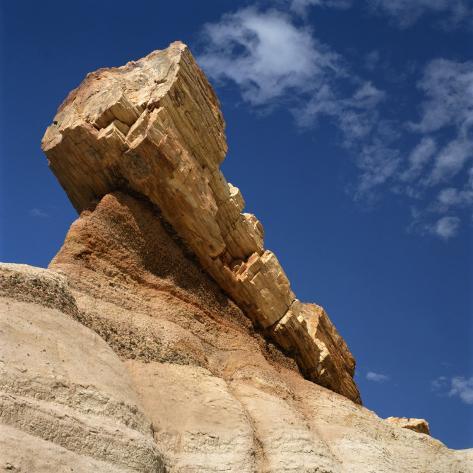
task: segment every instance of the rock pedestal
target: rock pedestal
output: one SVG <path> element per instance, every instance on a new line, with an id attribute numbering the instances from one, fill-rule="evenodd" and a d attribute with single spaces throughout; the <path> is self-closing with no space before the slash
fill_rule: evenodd
<path id="1" fill-rule="evenodd" d="M 239 189 L 226 181 L 219 168 L 227 150 L 224 131 L 224 123 L 216 95 L 185 45 L 177 41 L 166 50 L 153 52 L 144 58 L 117 68 L 103 69 L 88 75 L 78 88 L 69 94 L 44 136 L 42 146 L 52 169 L 78 211 L 93 209 L 102 197 L 117 190 L 142 196 L 154 205 L 198 259 L 201 265 L 257 326 L 295 358 L 305 377 L 361 403 L 359 392 L 353 380 L 354 360 L 346 345 L 322 309 L 301 305 L 291 289 L 288 279 L 275 254 L 264 248 L 262 225 L 255 216 L 244 212 L 244 201 Z"/>

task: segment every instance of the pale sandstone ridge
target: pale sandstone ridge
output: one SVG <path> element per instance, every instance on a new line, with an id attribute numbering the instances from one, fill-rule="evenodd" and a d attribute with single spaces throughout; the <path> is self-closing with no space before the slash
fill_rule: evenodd
<path id="1" fill-rule="evenodd" d="M 62 105 L 43 139 L 42 145 L 51 167 L 78 211 L 93 208 L 104 195 L 117 190 L 130 191 L 142 195 L 159 208 L 162 214 L 197 257 L 200 263 L 255 323 L 296 359 L 302 373 L 308 378 L 346 396 L 356 402 L 361 402 L 353 377 L 355 362 L 350 352 L 324 311 L 319 306 L 300 304 L 291 289 L 289 281 L 275 255 L 263 246 L 263 227 L 254 215 L 243 213 L 244 199 L 238 189 L 227 182 L 219 169 L 227 150 L 223 120 L 216 95 L 185 45 L 176 41 L 166 50 L 154 52 L 144 58 L 119 68 L 103 69 L 88 75 L 79 87 L 73 91 Z"/>
<path id="2" fill-rule="evenodd" d="M 412 418 L 389 417 L 385 420 L 399 427 L 411 430 L 420 433 L 430 435 L 430 430 L 428 422 L 424 419 Z"/>
<path id="3" fill-rule="evenodd" d="M 0 264 L 0 471 L 45 473 L 71 471 L 85 473 L 93 471 L 111 473 L 164 472 L 164 464 L 162 456 L 153 440 L 153 434 L 150 421 L 145 416 L 126 369 L 112 350 L 98 335 L 73 319 L 78 317 L 79 312 L 65 277 L 52 271 L 23 265 Z"/>

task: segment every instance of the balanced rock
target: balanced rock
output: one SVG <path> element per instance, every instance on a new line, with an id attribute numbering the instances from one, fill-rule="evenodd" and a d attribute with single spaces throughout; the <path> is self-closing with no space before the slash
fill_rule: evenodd
<path id="1" fill-rule="evenodd" d="M 353 380 L 354 360 L 347 347 L 325 313 L 311 306 L 305 307 L 296 299 L 286 275 L 274 253 L 264 248 L 262 224 L 254 216 L 244 212 L 244 200 L 239 190 L 226 181 L 219 168 L 227 150 L 224 131 L 224 123 L 216 95 L 185 45 L 177 41 L 166 50 L 154 52 L 144 58 L 117 68 L 103 69 L 88 75 L 79 87 L 68 95 L 44 136 L 42 145 L 52 169 L 78 212 L 93 209 L 103 196 L 118 190 L 144 197 L 152 203 L 196 257 L 202 266 L 253 322 L 290 354 L 297 362 L 302 373 L 308 378 L 346 396 L 356 402 L 361 402 L 358 390 Z"/>

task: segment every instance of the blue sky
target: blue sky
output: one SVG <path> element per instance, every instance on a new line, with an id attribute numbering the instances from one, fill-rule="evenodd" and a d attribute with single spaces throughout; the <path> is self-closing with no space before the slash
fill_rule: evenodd
<path id="1" fill-rule="evenodd" d="M 298 298 L 323 304 L 359 362 L 356 375 L 365 405 L 382 416 L 424 417 L 430 422 L 432 434 L 453 448 L 473 447 L 473 302 L 472 298 L 473 118 L 473 3 L 469 0 L 285 0 L 252 2 L 221 0 L 168 2 L 158 1 L 14 1 L 1 5 L 1 124 L 0 260 L 46 266 L 61 244 L 69 225 L 77 217 L 40 151 L 40 139 L 61 101 L 89 72 L 100 67 L 121 65 L 180 39 L 188 44 L 215 86 L 226 118 L 230 152 L 223 166 L 226 177 L 243 191 L 248 207 L 264 223 L 267 247 L 275 251 L 287 272 Z"/>

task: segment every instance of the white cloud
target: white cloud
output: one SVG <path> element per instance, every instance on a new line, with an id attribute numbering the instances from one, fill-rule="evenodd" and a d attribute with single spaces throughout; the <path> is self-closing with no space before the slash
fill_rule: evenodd
<path id="1" fill-rule="evenodd" d="M 269 110 L 277 106 L 283 106 L 293 114 L 297 124 L 306 129 L 316 127 L 320 119 L 328 119 L 340 132 L 339 144 L 350 150 L 358 171 L 358 179 L 353 194 L 356 200 L 371 202 L 384 190 L 416 201 L 416 216 L 410 228 L 448 240 L 458 233 L 461 223 L 459 210 L 473 204 L 473 176 L 465 184 L 465 174 L 473 157 L 473 61 L 460 62 L 444 59 L 433 60 L 425 68 L 418 86 L 425 100 L 420 104 L 418 120 L 406 123 L 386 119 L 382 114 L 385 101 L 393 99 L 371 82 L 355 75 L 343 57 L 316 39 L 311 28 L 294 15 L 294 11 L 301 11 L 310 6 L 334 6 L 332 1 L 280 0 L 275 4 L 287 8 L 286 13 L 273 9 L 245 8 L 223 16 L 218 22 L 205 25 L 203 33 L 205 39 L 203 50 L 198 59 L 207 74 L 219 84 L 232 83 L 238 87 L 243 100 L 258 109 Z M 406 149 L 407 133 L 413 133 L 418 142 L 410 148 Z M 367 60 L 371 65 L 380 59 L 375 49 Z"/>
<path id="2" fill-rule="evenodd" d="M 352 95 L 347 97 L 341 96 L 335 92 L 327 77 L 326 83 L 322 84 L 320 88 L 314 91 L 312 96 L 302 109 L 301 106 L 295 114 L 296 121 L 301 125 L 306 127 L 314 125 L 320 117 L 324 116 L 330 118 L 338 127 L 342 131 L 344 144 L 350 146 L 356 141 L 368 135 L 378 119 L 376 111 L 377 107 L 385 98 L 385 94 L 374 86 L 370 81 L 363 82 L 354 90 Z"/>
<path id="3" fill-rule="evenodd" d="M 467 140 L 461 139 L 455 139 L 447 143 L 443 149 L 436 155 L 434 166 L 431 172 L 424 181 L 424 183 L 430 186 L 438 184 L 449 180 L 457 175 L 462 170 L 469 159 L 473 157 L 473 143 Z"/>
<path id="4" fill-rule="evenodd" d="M 203 52 L 197 59 L 210 77 L 219 81 L 230 80 L 239 86 L 244 100 L 254 105 L 265 105 L 294 91 L 298 96 L 321 85 L 327 77 L 339 72 L 338 56 L 314 39 L 310 28 L 303 26 L 296 26 L 289 15 L 274 10 L 260 11 L 255 8 L 245 8 L 234 13 L 224 15 L 220 22 L 205 25 L 204 31 L 206 46 Z"/>
<path id="5" fill-rule="evenodd" d="M 434 19 L 438 19 L 437 25 L 446 29 L 452 29 L 463 25 L 472 26 L 473 20 L 473 7 L 470 0 L 365 0 L 364 4 L 367 10 L 371 13 L 388 17 L 394 25 L 404 28 L 410 27 L 414 24 L 422 17 L 428 15 L 434 15 Z M 310 7 L 320 7 L 329 8 L 346 9 L 361 3 L 350 0 L 279 0 L 279 2 L 287 4 L 292 11 L 297 14 L 302 16 L 306 16 Z"/>
<path id="6" fill-rule="evenodd" d="M 448 132 L 452 136 L 444 145 L 437 154 L 432 168 L 429 174 L 424 176 L 423 183 L 428 186 L 433 186 L 443 182 L 447 182 L 464 169 L 465 165 L 473 156 L 473 61 L 457 62 L 445 59 L 435 59 L 427 65 L 422 79 L 419 83 L 419 88 L 424 92 L 426 99 L 421 107 L 422 111 L 420 121 L 411 125 L 411 129 L 429 136 L 431 140 L 433 135 Z"/>
<path id="7" fill-rule="evenodd" d="M 381 186 L 394 177 L 400 164 L 400 156 L 398 150 L 389 147 L 376 137 L 372 143 L 362 147 L 357 158 L 357 164 L 360 171 L 359 181 L 356 196 L 359 199 L 371 197 L 371 192 L 377 187 Z"/>
<path id="8" fill-rule="evenodd" d="M 468 169 L 468 164 L 473 158 L 473 61 L 459 62 L 443 59 L 435 59 L 428 64 L 418 85 L 425 98 L 420 107 L 420 119 L 415 123 L 410 123 L 408 127 L 411 131 L 420 135 L 420 141 L 409 154 L 399 177 L 398 191 L 410 196 L 427 201 L 424 212 L 418 212 L 417 219 L 425 223 L 417 226 L 443 239 L 450 239 L 458 233 L 461 223 L 460 217 L 451 215 L 452 211 L 456 212 L 473 204 L 473 168 Z M 432 198 L 430 188 L 435 189 Z M 425 222 L 433 219 L 434 223 Z"/>
<path id="9" fill-rule="evenodd" d="M 438 204 L 440 211 L 446 212 L 453 207 L 462 207 L 469 206 L 473 204 L 473 166 L 469 172 L 469 179 L 464 188 L 460 189 L 453 187 L 449 187 L 442 189 L 439 193 L 437 198 Z"/>
<path id="10" fill-rule="evenodd" d="M 447 240 L 457 235 L 460 227 L 460 219 L 455 216 L 444 216 L 437 221 L 431 228 L 432 233 L 436 235 L 445 240 Z"/>
<path id="11" fill-rule="evenodd" d="M 437 391 L 438 392 L 444 390 L 448 385 L 448 378 L 445 376 L 441 376 L 431 381 L 431 387 L 433 391 Z"/>
<path id="12" fill-rule="evenodd" d="M 293 11 L 297 14 L 302 15 L 306 15 L 309 8 L 314 6 L 343 9 L 349 8 L 352 4 L 352 0 L 289 0 L 290 8 Z"/>
<path id="13" fill-rule="evenodd" d="M 473 155 L 473 61 L 459 62 L 443 59 L 432 60 L 427 66 L 422 79 L 419 83 L 419 88 L 424 92 L 426 99 L 421 107 L 422 111 L 420 121 L 410 125 L 412 130 L 431 136 L 435 133 L 442 132 L 449 132 L 454 137 L 447 141 L 436 155 L 434 164 L 429 175 L 424 177 L 424 184 L 430 186 L 447 181 L 458 174 Z"/>
<path id="14" fill-rule="evenodd" d="M 29 215 L 33 217 L 40 218 L 45 218 L 49 217 L 49 214 L 43 210 L 39 208 L 33 208 L 29 210 Z"/>
<path id="15" fill-rule="evenodd" d="M 322 116 L 330 119 L 342 133 L 342 140 L 345 145 L 350 145 L 369 134 L 377 120 L 376 108 L 386 95 L 369 81 L 364 81 L 348 71 L 342 57 L 318 41 L 309 27 L 295 23 L 291 16 L 274 10 L 259 10 L 255 8 L 246 8 L 223 16 L 219 22 L 204 26 L 205 48 L 198 60 L 209 76 L 218 82 L 232 82 L 238 86 L 244 100 L 256 107 L 271 107 L 283 103 L 293 114 L 298 125 L 306 128 L 314 126 Z"/>
<path id="16" fill-rule="evenodd" d="M 430 137 L 423 137 L 421 140 L 411 152 L 408 158 L 408 167 L 400 176 L 401 180 L 406 181 L 411 181 L 418 177 L 422 172 L 426 165 L 431 159 L 436 151 L 437 148 L 435 140 Z"/>
<path id="17" fill-rule="evenodd" d="M 426 14 L 441 14 L 443 19 L 441 23 L 444 27 L 454 27 L 466 22 L 471 21 L 472 12 L 472 8 L 469 4 L 468 0 L 366 0 L 369 9 L 375 13 L 387 15 L 396 24 L 402 28 L 411 26 L 422 16 Z"/>
<path id="18" fill-rule="evenodd" d="M 447 126 L 456 125 L 464 138 L 473 125 L 473 61 L 458 62 L 440 58 L 431 61 L 425 69 L 423 77 L 417 86 L 425 93 L 427 98 L 422 107 L 422 116 L 420 122 L 412 125 L 413 129 L 422 132 L 433 132 Z"/>
<path id="19" fill-rule="evenodd" d="M 440 376 L 431 382 L 432 390 L 441 396 L 457 397 L 466 404 L 473 404 L 473 376 L 469 378 L 461 376 L 456 376 L 449 379 L 445 376 Z"/>
<path id="20" fill-rule="evenodd" d="M 371 371 L 370 371 L 366 374 L 366 378 L 368 381 L 372 381 L 378 383 L 382 383 L 387 381 L 391 378 L 389 376 Z"/>
<path id="21" fill-rule="evenodd" d="M 468 378 L 462 377 L 453 377 L 451 380 L 451 388 L 449 392 L 450 397 L 456 396 L 460 398 L 464 403 L 469 404 L 473 404 L 473 377 Z"/>

